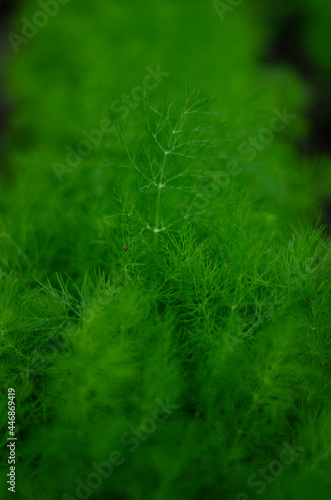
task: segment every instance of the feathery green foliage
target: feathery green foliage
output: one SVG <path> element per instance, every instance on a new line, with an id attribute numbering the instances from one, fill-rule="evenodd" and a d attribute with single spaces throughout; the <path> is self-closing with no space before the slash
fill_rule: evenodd
<path id="1" fill-rule="evenodd" d="M 220 27 L 216 14 L 203 3 L 145 1 L 145 15 L 140 17 L 142 2 L 113 2 L 79 3 L 72 0 L 55 20 L 20 52 L 7 78 L 26 107 L 17 109 L 11 125 L 12 139 L 17 146 L 8 153 L 15 176 L 1 187 L 0 254 L 0 334 L 2 479 L 6 480 L 7 387 L 16 387 L 17 491 L 21 500 L 86 498 L 127 500 L 210 499 L 328 499 L 330 488 L 330 247 L 327 233 L 316 214 L 317 199 L 326 189 L 328 158 L 321 160 L 321 184 L 312 186 L 311 162 L 298 161 L 291 143 L 306 136 L 307 126 L 302 112 L 308 94 L 297 76 L 286 68 L 260 68 L 256 60 L 261 42 L 269 38 L 244 1 Z M 59 182 L 52 168 L 53 160 L 64 161 L 68 143 L 73 148 L 83 138 L 81 130 L 94 128 L 108 113 L 114 98 L 143 79 L 145 66 L 159 63 L 171 76 L 133 110 L 128 120 L 114 119 L 114 131 Z M 275 108 L 281 111 L 285 105 L 296 118 L 250 161 L 238 147 L 269 124 Z M 183 51 L 187 65 L 194 70 L 188 81 L 200 81 L 199 90 L 184 89 Z M 112 475 L 94 480 L 100 463 L 109 462 L 115 449 Z M 33 15 L 33 5 L 23 5 L 24 15 Z M 246 43 L 236 43 L 238 31 Z M 57 66 L 58 84 L 53 78 Z"/>

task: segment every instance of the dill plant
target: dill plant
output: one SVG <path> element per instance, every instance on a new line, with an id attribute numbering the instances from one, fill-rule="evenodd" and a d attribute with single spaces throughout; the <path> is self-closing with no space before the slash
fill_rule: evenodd
<path id="1" fill-rule="evenodd" d="M 246 169 L 227 186 L 221 183 L 224 161 L 238 159 L 224 137 L 232 139 L 234 146 L 269 120 L 271 108 L 285 105 L 299 116 L 306 103 L 304 86 L 289 69 L 260 67 L 261 49 L 270 43 L 270 26 L 254 21 L 247 1 L 221 26 L 216 15 L 202 3 L 148 1 L 143 16 L 139 2 L 117 2 L 116 8 L 105 0 L 100 0 L 98 10 L 92 2 L 71 3 L 18 57 L 8 76 L 19 103 L 13 123 L 12 145 L 3 163 L 16 165 L 16 182 L 1 185 L 0 258 L 0 367 L 2 396 L 13 384 L 17 394 L 18 455 L 17 496 L 23 500 L 76 498 L 77 478 L 84 482 L 95 469 L 91 463 L 106 461 L 114 448 L 122 452 L 126 462 L 89 494 L 90 499 L 210 499 L 327 500 L 330 496 L 330 258 L 329 241 L 319 221 L 299 223 L 295 214 L 311 211 L 321 193 L 327 194 L 327 181 L 316 186 L 314 162 L 294 165 L 292 149 L 281 136 Z M 188 92 L 182 104 L 143 105 L 141 130 L 118 129 L 123 146 L 103 145 L 102 156 L 120 168 L 103 168 L 98 154 L 93 154 L 58 187 L 50 164 L 79 139 L 76 132 L 94 124 L 105 114 L 105 102 L 141 81 L 142 60 L 159 63 L 172 75 L 167 81 L 168 92 L 175 96 L 183 80 L 182 65 L 192 68 L 195 80 L 203 75 L 205 87 L 223 93 L 220 108 L 230 119 L 224 128 L 211 108 L 212 101 Z M 153 414 L 156 399 L 169 397 L 178 409 L 149 436 L 142 423 Z M 270 475 L 269 464 L 280 456 L 284 440 L 292 444 L 294 440 L 305 450 L 277 476 Z M 6 400 L 1 397 L 2 490 L 6 498 Z M 120 436 L 142 431 L 138 449 L 132 454 Z M 286 135 L 291 143 L 303 138 L 304 122 L 300 117 Z M 247 482 L 263 468 L 269 479 L 259 478 L 263 493 Z M 31 19 L 35 13 L 35 5 L 26 1 L 20 13 Z"/>
<path id="2" fill-rule="evenodd" d="M 95 469 L 92 463 L 103 463 L 113 449 L 121 451 L 126 461 L 96 488 L 89 488 L 91 497 L 102 500 L 110 496 L 132 499 L 149 497 L 154 499 L 255 498 L 259 495 L 248 479 L 280 456 L 284 441 L 306 449 L 280 475 L 258 485 L 267 487 L 266 499 L 281 500 L 288 494 L 301 499 L 327 498 L 330 439 L 328 419 L 330 384 L 327 375 L 330 357 L 329 320 L 329 246 L 323 231 L 306 221 L 294 229 L 280 217 L 277 208 L 270 214 L 252 179 L 240 175 L 227 189 L 205 191 L 204 186 L 214 183 L 226 152 L 217 127 L 217 116 L 206 107 L 211 101 L 189 94 L 182 105 L 164 106 L 162 112 L 145 102 L 142 116 L 143 130 L 135 137 L 118 129 L 129 164 L 114 162 L 119 175 L 115 191 L 108 191 L 113 207 L 92 218 L 84 231 L 92 252 L 95 234 L 113 250 L 108 262 L 102 252 L 96 254 L 94 271 L 81 267 L 78 277 L 59 272 L 54 279 L 21 279 L 3 270 L 1 303 L 4 334 L 0 340 L 7 359 L 2 368 L 4 381 L 14 381 L 20 396 L 16 419 L 20 422 L 21 498 L 78 499 L 77 488 Z M 150 435 L 142 423 L 153 413 L 156 399 L 169 398 L 178 409 Z M 133 453 L 128 448 L 128 435 L 140 445 Z"/>
<path id="3" fill-rule="evenodd" d="M 114 165 L 122 170 L 118 180 L 118 187 L 114 191 L 114 209 L 116 213 L 108 217 L 118 217 L 126 230 L 129 243 L 152 241 L 146 234 L 155 233 L 154 242 L 158 242 L 157 233 L 175 231 L 186 220 L 202 220 L 204 215 L 211 212 L 211 201 L 222 207 L 216 196 L 208 196 L 208 187 L 217 181 L 217 161 L 226 157 L 221 148 L 222 141 L 216 136 L 215 131 L 220 124 L 213 124 L 211 120 L 216 120 L 220 113 L 210 110 L 213 99 L 200 97 L 197 88 L 191 92 L 187 89 L 186 97 L 183 103 L 172 103 L 161 111 L 144 101 L 142 107 L 143 134 L 138 133 L 132 146 L 127 141 L 124 128 L 117 126 L 118 133 L 128 158 L 128 165 Z"/>

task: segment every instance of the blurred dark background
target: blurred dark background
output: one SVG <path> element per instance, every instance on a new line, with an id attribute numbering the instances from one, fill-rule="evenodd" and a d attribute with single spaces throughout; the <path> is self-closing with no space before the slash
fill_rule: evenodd
<path id="1" fill-rule="evenodd" d="M 17 0 L 0 0 L 0 133 L 2 133 L 7 124 L 9 113 L 9 105 L 7 95 L 4 89 L 4 66 L 6 63 L 6 53 L 10 47 L 8 43 L 7 35 L 10 30 L 10 22 L 11 16 L 14 12 L 17 5 Z"/>
<path id="2" fill-rule="evenodd" d="M 306 155 L 327 154 L 331 153 L 331 143 L 330 139 L 331 127 L 331 73 L 317 65 L 307 50 L 306 28 L 310 21 L 310 13 L 304 2 L 288 2 L 284 0 L 280 0 L 276 3 L 257 0 L 252 2 L 252 10 L 256 7 L 262 23 L 267 22 L 270 26 L 270 35 L 269 44 L 266 48 L 264 57 L 260 57 L 262 62 L 269 65 L 286 64 L 295 69 L 310 87 L 311 91 L 310 103 L 306 111 L 307 117 L 311 125 L 309 141 L 298 145 L 300 152 Z M 8 101 L 7 95 L 4 89 L 4 66 L 6 62 L 6 53 L 11 49 L 7 36 L 11 29 L 11 21 L 15 16 L 15 12 L 21 4 L 20 0 L 0 0 L 0 85 L 0 130 L 3 131 L 6 126 L 10 107 Z M 329 46 L 330 58 L 330 69 L 331 67 L 331 49 Z"/>
<path id="3" fill-rule="evenodd" d="M 300 152 L 304 154 L 311 155 L 330 153 L 331 149 L 330 135 L 331 131 L 331 99 L 330 74 L 318 68 L 309 54 L 305 47 L 306 43 L 305 36 L 305 26 L 310 22 L 304 11 L 299 9 L 292 12 L 290 8 L 286 15 L 282 15 L 266 52 L 266 61 L 270 64 L 287 64 L 296 70 L 308 85 L 311 91 L 310 98 L 310 103 L 306 111 L 307 117 L 311 125 L 309 141 L 299 145 Z"/>
<path id="4" fill-rule="evenodd" d="M 299 157 L 314 159 L 330 156 L 331 150 L 330 134 L 331 130 L 331 39 L 328 28 L 330 8 L 329 2 L 308 0 L 288 2 L 284 0 L 280 0 L 276 3 L 259 0 L 253 0 L 249 4 L 244 2 L 227 15 L 230 21 L 219 25 L 219 30 L 228 29 L 228 24 L 234 21 L 235 17 L 242 14 L 242 7 L 251 13 L 261 25 L 266 26 L 269 34 L 266 42 L 260 49 L 260 55 L 258 63 L 262 66 L 277 67 L 277 66 L 288 67 L 295 71 L 308 90 L 308 97 L 305 109 L 305 115 L 308 122 L 308 130 L 303 140 L 292 139 Z M 30 8 L 30 14 L 36 10 L 38 2 L 23 0 L 0 0 L 1 19 L 0 26 L 0 129 L 2 149 L 2 158 L 4 158 L 4 149 L 9 148 L 8 143 L 12 140 L 17 142 L 8 131 L 10 117 L 14 115 L 16 105 L 15 90 L 10 94 L 8 80 L 5 76 L 8 64 L 15 65 L 15 55 L 8 39 L 8 32 L 17 33 L 20 25 L 21 9 Z M 324 195 L 319 208 L 323 209 L 326 219 L 331 220 L 331 202 Z M 210 19 L 217 18 L 212 1 L 202 2 L 211 12 Z M 117 10 L 119 5 L 116 1 L 108 6 L 109 10 Z M 81 4 L 70 2 L 67 7 L 79 9 Z M 141 1 L 141 15 L 145 16 L 144 11 L 145 2 Z M 176 8 L 173 2 L 169 0 L 169 10 Z M 25 132 L 20 138 L 21 143 L 27 138 Z M 131 5 L 131 2 L 123 2 L 123 6 Z M 22 50 L 29 50 L 30 47 L 22 46 Z M 200 36 L 197 26 L 196 39 Z M 313 160 L 310 168 L 316 168 Z M 159 2 L 164 7 L 168 2 Z M 49 49 L 45 48 L 46 58 Z M 96 2 L 96 11 L 100 3 Z M 55 59 L 53 51 L 50 57 Z M 43 44 L 40 37 L 38 44 Z M 134 42 L 140 44 L 139 39 Z M 96 49 L 91 48 L 91 53 Z M 102 57 L 97 53 L 97 58 Z M 186 8 L 190 8 L 189 2 Z"/>

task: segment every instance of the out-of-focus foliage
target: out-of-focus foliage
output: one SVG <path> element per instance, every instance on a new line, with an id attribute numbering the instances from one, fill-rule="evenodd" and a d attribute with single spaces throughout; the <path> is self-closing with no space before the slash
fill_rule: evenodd
<path id="1" fill-rule="evenodd" d="M 261 498 L 257 491 L 265 486 L 265 499 L 329 499 L 330 434 L 329 415 L 330 381 L 329 244 L 315 210 L 328 188 L 328 158 L 301 161 L 296 154 L 295 144 L 308 138 L 309 128 L 304 112 L 310 92 L 295 71 L 283 66 L 264 66 L 260 62 L 272 37 L 270 23 L 261 23 L 262 6 L 244 1 L 221 19 L 212 2 L 71 0 L 26 44 L 10 56 L 7 79 L 14 107 L 6 156 L 13 177 L 3 177 L 0 192 L 0 323 L 1 391 L 5 397 L 8 385 L 17 388 L 17 490 L 22 500 L 82 498 L 77 489 L 115 449 L 126 459 L 83 498 L 137 500 Z M 284 441 L 302 447 L 280 474 L 269 472 L 284 450 Z M 23 16 L 31 20 L 40 6 L 24 0 L 13 21 L 13 31 L 21 33 Z M 163 73 L 140 105 L 134 102 L 135 87 L 143 85 L 151 71 Z M 160 400 L 175 405 L 171 414 L 151 431 L 151 420 Z M 1 416 L 3 462 L 2 477 L 6 482 L 6 398 Z M 92 130 L 95 142 L 86 156 L 77 152 Z M 100 137 L 100 122 L 107 118 L 116 125 Z M 68 166 L 60 181 L 53 163 Z M 78 166 L 66 165 L 67 146 Z M 285 13 L 280 3 L 274 26 Z M 268 469 L 269 480 L 253 476 Z M 315 54 L 323 52 L 313 43 L 307 42 Z M 319 25 L 316 2 L 314 27 Z"/>

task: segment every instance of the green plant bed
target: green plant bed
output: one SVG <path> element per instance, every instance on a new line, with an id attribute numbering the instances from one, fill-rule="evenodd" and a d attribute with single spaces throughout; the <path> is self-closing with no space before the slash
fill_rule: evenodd
<path id="1" fill-rule="evenodd" d="M 14 103 L 5 162 L 12 177 L 3 176 L 1 186 L 0 259 L 1 452 L 4 499 L 14 496 L 7 488 L 8 387 L 16 390 L 16 495 L 23 500 L 117 499 L 122 500 L 215 499 L 327 500 L 330 489 L 330 307 L 330 248 L 327 232 L 316 209 L 321 195 L 327 193 L 329 159 L 314 160 L 321 170 L 317 183 L 309 161 L 302 162 L 295 152 L 294 143 L 305 138 L 308 126 L 302 112 L 308 91 L 295 73 L 286 68 L 261 68 L 257 60 L 268 35 L 244 1 L 221 23 L 212 4 L 166 1 L 144 3 L 126 2 L 77 3 L 73 0 L 13 58 L 7 76 Z M 116 111 L 123 94 L 131 96 L 155 74 L 160 87 L 145 93 L 137 105 Z M 20 29 L 22 15 L 33 20 L 35 6 L 24 1 L 12 29 Z M 98 142 L 102 132 L 103 138 L 84 156 L 81 141 Z M 200 92 L 184 82 L 199 82 Z"/>
<path id="2" fill-rule="evenodd" d="M 82 234 L 91 250 L 95 231 L 101 244 L 95 269 L 82 274 L 85 263 L 81 261 L 74 279 L 61 273 L 44 283 L 4 270 L 2 276 L 2 381 L 16 387 L 20 478 L 18 489 L 22 498 L 72 499 L 87 496 L 126 498 L 254 498 L 267 488 L 268 498 L 277 499 L 290 494 L 295 498 L 325 498 L 328 485 L 329 424 L 327 419 L 330 384 L 328 379 L 330 343 L 328 335 L 329 316 L 328 249 L 322 230 L 303 222 L 294 232 L 282 219 L 281 208 L 267 213 L 268 200 L 258 197 L 253 176 L 238 175 L 229 186 L 217 185 L 217 164 L 223 144 L 213 140 L 213 131 L 200 120 L 203 114 L 211 126 L 217 115 L 208 110 L 211 102 L 192 92 L 180 106 L 175 103 L 160 110 L 146 103 L 143 107 L 142 130 L 135 139 L 121 127 L 118 133 L 128 160 L 110 167 L 113 187 L 109 207 L 88 225 L 82 224 Z"/>

